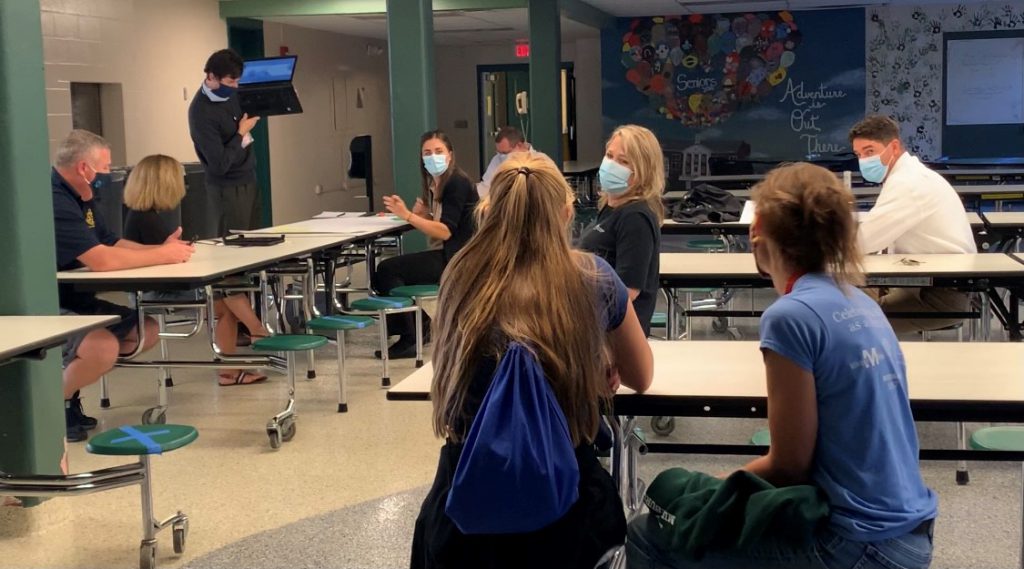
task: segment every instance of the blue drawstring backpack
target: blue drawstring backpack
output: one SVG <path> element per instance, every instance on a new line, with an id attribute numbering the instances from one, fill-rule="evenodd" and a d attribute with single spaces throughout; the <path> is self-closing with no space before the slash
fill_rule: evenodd
<path id="1" fill-rule="evenodd" d="M 464 443 L 444 511 L 463 534 L 502 534 L 531 532 L 544 528 L 564 516 L 578 499 L 579 469 L 565 417 L 535 355 L 526 346 L 512 342 L 501 360 Z"/>

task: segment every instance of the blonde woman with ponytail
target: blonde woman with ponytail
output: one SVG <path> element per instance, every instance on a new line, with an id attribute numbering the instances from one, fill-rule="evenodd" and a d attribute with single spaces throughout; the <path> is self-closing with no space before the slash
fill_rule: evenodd
<path id="1" fill-rule="evenodd" d="M 802 163 L 778 167 L 752 190 L 757 214 L 750 233 L 758 271 L 768 276 L 781 297 L 764 312 L 760 322 L 760 346 L 766 371 L 768 422 L 772 442 L 768 454 L 747 464 L 743 469 L 777 486 L 809 484 L 819 487 L 830 507 L 827 522 L 819 525 L 809 544 L 764 536 L 743 550 L 713 550 L 698 562 L 669 549 L 657 520 L 646 515 L 631 523 L 627 551 L 630 569 L 732 568 L 791 569 L 926 569 L 931 562 L 933 521 L 937 512 L 937 496 L 923 483 L 918 464 L 919 444 L 909 404 L 905 364 L 895 333 L 878 304 L 857 288 L 861 278 L 856 222 L 851 207 L 854 198 L 834 174 L 818 166 Z"/>
<path id="2" fill-rule="evenodd" d="M 580 239 L 580 247 L 601 257 L 609 263 L 628 288 L 629 295 L 645 333 L 649 335 L 651 322 L 657 298 L 659 269 L 660 227 L 664 218 L 662 196 L 665 186 L 665 174 L 662 149 L 655 135 L 648 129 L 635 125 L 624 125 L 613 132 L 606 145 L 606 151 L 599 173 L 602 194 L 599 212 L 594 224 L 585 230 Z"/>
<path id="3" fill-rule="evenodd" d="M 603 260 L 570 247 L 569 228 L 573 213 L 573 193 L 549 159 L 518 153 L 509 157 L 495 175 L 484 203 L 477 233 L 450 262 L 442 277 L 435 325 L 434 376 L 432 391 L 434 432 L 445 439 L 434 484 L 422 506 L 415 528 L 411 568 L 464 567 L 590 569 L 607 550 L 625 542 L 625 522 L 621 502 L 610 476 L 599 464 L 593 450 L 603 404 L 608 403 L 619 382 L 640 392 L 650 385 L 653 371 L 652 355 L 622 282 Z M 579 468 L 579 498 L 562 518 L 538 531 L 524 534 L 463 535 L 444 510 L 465 439 L 506 348 L 513 342 L 531 347 L 564 415 Z M 489 515 L 502 516 L 511 513 L 493 510 Z"/>

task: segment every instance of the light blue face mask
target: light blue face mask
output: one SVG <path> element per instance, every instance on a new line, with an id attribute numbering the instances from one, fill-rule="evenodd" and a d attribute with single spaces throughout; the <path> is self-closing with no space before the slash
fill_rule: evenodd
<path id="1" fill-rule="evenodd" d="M 632 174 L 630 169 L 606 157 L 602 161 L 599 171 L 599 179 L 601 190 L 610 195 L 620 195 L 628 190 L 628 181 Z"/>
<path id="2" fill-rule="evenodd" d="M 863 179 L 869 182 L 876 183 L 880 183 L 885 179 L 890 167 L 882 163 L 881 157 L 881 153 L 873 156 L 859 159 L 859 166 Z"/>
<path id="3" fill-rule="evenodd" d="M 424 166 L 428 173 L 434 176 L 439 176 L 447 170 L 448 166 L 447 156 L 443 154 L 433 154 L 422 157 Z"/>

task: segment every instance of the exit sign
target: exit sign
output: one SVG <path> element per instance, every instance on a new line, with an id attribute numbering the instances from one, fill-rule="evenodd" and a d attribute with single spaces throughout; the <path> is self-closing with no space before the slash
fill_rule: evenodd
<path id="1" fill-rule="evenodd" d="M 530 47 L 528 43 L 520 43 L 515 46 L 515 54 L 517 58 L 528 58 L 530 55 Z"/>

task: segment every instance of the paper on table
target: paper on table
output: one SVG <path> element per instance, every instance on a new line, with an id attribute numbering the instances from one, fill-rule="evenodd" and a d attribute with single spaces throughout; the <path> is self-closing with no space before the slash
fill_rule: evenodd
<path id="1" fill-rule="evenodd" d="M 406 222 L 391 216 L 353 217 L 347 216 L 336 218 L 319 218 L 245 232 L 249 233 L 273 233 L 284 234 L 307 233 L 314 234 L 318 233 L 325 234 L 354 234 L 400 226 Z"/>
<path id="2" fill-rule="evenodd" d="M 744 204 L 739 221 L 739 223 L 744 224 L 752 224 L 755 212 L 755 202 L 752 200 L 747 200 Z"/>
<path id="3" fill-rule="evenodd" d="M 328 211 L 324 211 L 314 216 L 313 215 L 313 219 L 324 219 L 344 217 L 357 217 L 363 214 L 363 212 L 348 212 Z"/>

